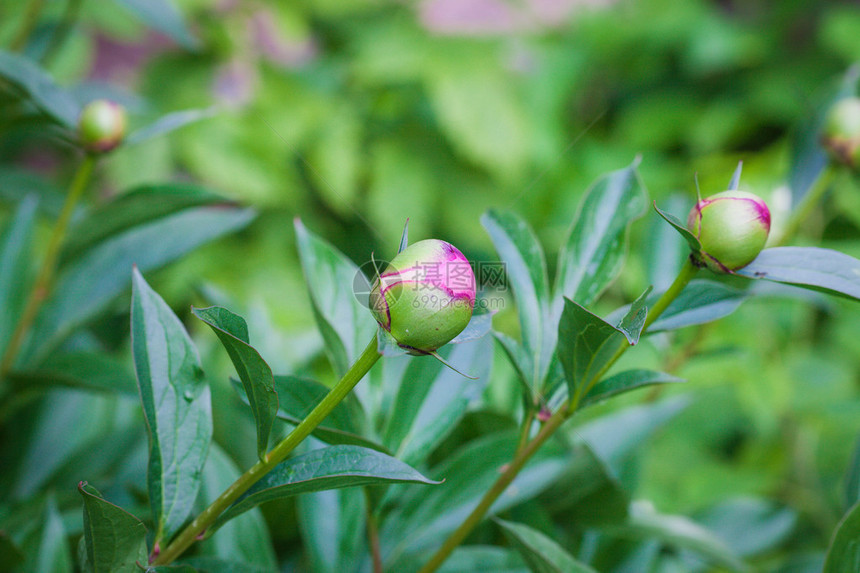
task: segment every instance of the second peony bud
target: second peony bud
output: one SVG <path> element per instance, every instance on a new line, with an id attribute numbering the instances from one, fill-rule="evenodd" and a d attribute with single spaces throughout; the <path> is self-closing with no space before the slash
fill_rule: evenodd
<path id="1" fill-rule="evenodd" d="M 97 153 L 106 153 L 118 147 L 125 136 L 127 122 L 126 113 L 124 107 L 110 100 L 101 99 L 90 102 L 83 108 L 78 121 L 78 135 L 80 143 L 87 151 Z"/>
<path id="2" fill-rule="evenodd" d="M 447 343 L 463 331 L 470 321 L 475 303 L 476 283 L 473 271 L 468 261 L 456 247 L 442 240 L 423 240 L 410 245 L 395 257 L 380 275 L 371 290 L 370 303 L 373 314 L 380 326 L 390 333 L 400 346 L 416 354 L 430 353 Z"/>
<path id="3" fill-rule="evenodd" d="M 731 273 L 751 263 L 758 255 L 764 247 L 770 230 L 770 212 L 765 202 L 755 194 L 739 191 L 725 191 L 699 201 L 688 214 L 687 227 L 698 239 L 702 246 L 701 262 L 716 273 Z"/>

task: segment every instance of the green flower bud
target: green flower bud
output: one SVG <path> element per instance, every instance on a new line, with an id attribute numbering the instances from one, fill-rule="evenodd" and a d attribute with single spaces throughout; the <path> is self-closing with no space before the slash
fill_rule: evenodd
<path id="1" fill-rule="evenodd" d="M 475 303 L 476 285 L 474 274 L 468 261 L 459 250 L 449 243 L 439 240 L 423 240 L 410 245 L 393 259 L 374 284 L 370 294 L 370 304 L 373 315 L 382 328 L 389 332 L 399 345 L 414 354 L 424 354 L 432 352 L 450 341 L 462 331 L 470 321 Z"/>
<path id="2" fill-rule="evenodd" d="M 80 143 L 87 151 L 102 153 L 110 151 L 117 147 L 122 141 L 125 135 L 127 121 L 124 107 L 112 101 L 101 99 L 93 101 L 86 105 L 79 116 L 78 125 L 78 135 Z"/>
<path id="3" fill-rule="evenodd" d="M 854 97 L 850 97 L 839 100 L 832 106 L 827 115 L 821 140 L 822 144 L 834 159 L 854 169 L 860 167 L 860 98 Z"/>
<path id="4" fill-rule="evenodd" d="M 699 240 L 702 248 L 701 261 L 713 271 L 719 273 L 730 273 L 747 265 L 754 260 L 765 246 L 770 228 L 770 212 L 764 201 L 754 194 L 740 191 L 725 191 L 699 201 L 688 214 L 687 227 Z"/>

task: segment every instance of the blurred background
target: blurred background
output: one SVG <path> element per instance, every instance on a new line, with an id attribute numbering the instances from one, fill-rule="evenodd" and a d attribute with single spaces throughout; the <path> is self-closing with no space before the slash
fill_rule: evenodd
<path id="1" fill-rule="evenodd" d="M 433 237 L 453 242 L 473 261 L 497 259 L 478 217 L 491 206 L 517 210 L 532 224 L 547 250 L 551 277 L 558 248 L 588 186 L 599 176 L 641 157 L 640 174 L 651 198 L 684 214 L 696 197 L 696 176 L 703 195 L 724 190 L 739 160 L 745 162 L 741 187 L 769 199 L 777 226 L 791 199 L 786 187 L 793 134 L 860 55 L 860 10 L 856 2 L 655 0 L 426 0 L 421 2 L 370 0 L 261 1 L 175 0 L 176 19 L 152 17 L 147 2 L 46 0 L 25 53 L 41 60 L 57 82 L 80 92 L 106 94 L 127 105 L 135 125 L 177 109 L 212 109 L 212 116 L 168 135 L 119 150 L 103 161 L 89 199 L 96 204 L 140 184 L 168 181 L 198 181 L 231 200 L 257 208 L 258 218 L 241 232 L 206 246 L 152 276 L 153 286 L 178 310 L 206 301 L 222 302 L 248 318 L 252 339 L 276 372 L 311 371 L 330 382 L 296 252 L 293 225 L 296 216 L 358 264 L 394 255 L 407 216 L 412 240 Z M 713 326 L 680 332 L 675 338 L 655 337 L 624 358 L 627 364 L 669 368 L 690 383 L 673 391 L 696 398 L 649 443 L 638 460 L 639 484 L 634 496 L 650 498 L 660 510 L 707 517 L 714 505 L 753 495 L 788 508 L 785 551 L 816 551 L 825 546 L 845 503 L 844 474 L 860 424 L 860 307 L 844 301 L 756 299 Z M 4 183 L 13 173 L 51 189 L 64 189 L 74 168 L 74 153 L 41 131 L 10 120 L 0 124 L 0 217 L 7 218 L 22 190 Z M 684 254 L 653 248 L 659 221 L 650 211 L 633 228 L 627 267 L 596 310 L 604 314 L 670 274 Z M 860 256 L 860 185 L 842 176 L 831 194 L 805 226 L 796 244 L 818 244 Z M 216 416 L 216 437 L 239 461 L 252 459 L 253 426 L 245 416 L 221 406 L 223 417 Z M 210 377 L 222 384 L 214 404 L 232 403 L 227 359 L 203 324 L 193 326 Z M 0 0 L 0 46 L 12 46 L 26 18 L 28 2 Z M 516 381 L 499 357 L 488 398 L 500 411 L 516 405 Z M 128 328 L 124 302 L 105 317 L 104 328 Z M 496 328 L 516 336 L 516 315 L 510 307 L 496 317 Z M 628 404 L 645 399 L 635 394 L 619 401 Z M 53 30 L 67 22 L 59 41 Z"/>

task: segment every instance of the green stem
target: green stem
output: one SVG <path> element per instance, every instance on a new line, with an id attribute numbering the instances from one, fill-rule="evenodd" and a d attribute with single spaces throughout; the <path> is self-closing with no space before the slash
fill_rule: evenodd
<path id="1" fill-rule="evenodd" d="M 33 31 L 37 25 L 45 0 L 31 0 L 24 11 L 24 20 L 22 25 L 13 39 L 10 44 L 10 51 L 17 52 L 23 49 L 26 45 Z"/>
<path id="2" fill-rule="evenodd" d="M 162 551 L 154 556 L 153 565 L 167 565 L 177 558 L 211 526 L 218 516 L 255 483 L 286 458 L 289 453 L 304 440 L 347 395 L 353 388 L 367 373 L 380 357 L 377 347 L 376 336 L 342 378 L 300 424 L 267 454 L 264 460 L 259 461 L 242 475 L 199 515 Z"/>
<path id="3" fill-rule="evenodd" d="M 837 169 L 831 160 L 819 174 L 812 186 L 793 211 L 790 218 L 778 240 L 774 242 L 773 246 L 782 246 L 795 236 L 801 225 L 812 213 L 814 209 L 829 188 Z"/>
<path id="4" fill-rule="evenodd" d="M 98 157 L 94 155 L 87 155 L 75 174 L 61 212 L 55 224 L 42 264 L 23 311 L 0 362 L 0 380 L 10 370 L 41 305 L 49 293 L 56 268 L 56 263 L 67 228 L 75 207 L 87 186 Z"/>
<path id="5" fill-rule="evenodd" d="M 577 394 L 569 403 L 565 403 L 543 426 L 538 434 L 523 447 L 519 449 L 513 459 L 465 520 L 460 525 L 421 569 L 418 573 L 432 573 L 439 567 L 482 520 L 498 498 L 513 481 L 531 457 L 562 424 L 575 412 L 580 399 L 606 372 L 631 345 L 624 343 L 601 371 L 587 383 L 587 388 Z M 650 310 L 643 331 L 656 320 L 696 274 L 698 268 L 689 258 L 673 283 Z"/>

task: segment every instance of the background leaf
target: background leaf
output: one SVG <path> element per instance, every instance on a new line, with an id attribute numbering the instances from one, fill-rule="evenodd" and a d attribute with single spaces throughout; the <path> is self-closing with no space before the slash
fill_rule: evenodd
<path id="1" fill-rule="evenodd" d="M 243 318 L 221 307 L 192 308 L 193 314 L 209 325 L 213 330 L 226 349 L 242 383 L 256 423 L 257 435 L 257 451 L 259 459 L 263 460 L 268 448 L 269 435 L 278 410 L 278 395 L 275 389 L 272 370 L 256 350 L 250 344 L 247 325 Z"/>
<path id="2" fill-rule="evenodd" d="M 549 319 L 550 307 L 550 290 L 544 253 L 532 230 L 520 216 L 508 211 L 490 210 L 482 216 L 481 222 L 492 240 L 500 259 L 504 264 L 507 277 L 516 299 L 522 336 L 522 342 L 527 354 L 533 357 L 532 370 L 529 374 L 529 385 L 536 390 L 544 379 L 554 348 L 554 336 L 547 334 L 546 329 L 552 327 Z"/>
<path id="3" fill-rule="evenodd" d="M 687 242 L 693 253 L 699 253 L 701 250 L 701 245 L 697 237 L 688 230 L 683 222 L 673 215 L 658 208 L 655 200 L 653 207 L 657 213 L 679 233 Z"/>
<path id="4" fill-rule="evenodd" d="M 296 219 L 295 227 L 299 253 L 317 323 L 325 341 L 326 351 L 338 376 L 342 376 L 359 355 L 375 331 L 377 326 L 368 309 L 360 304 L 352 290 L 359 269 L 355 264 L 327 243 L 309 231 L 300 220 Z"/>
<path id="5" fill-rule="evenodd" d="M 685 380 L 665 373 L 641 369 L 635 369 L 622 372 L 607 378 L 595 384 L 592 388 L 580 402 L 580 408 L 603 401 L 613 396 L 643 387 L 655 384 L 674 383 L 681 383 Z"/>
<path id="6" fill-rule="evenodd" d="M 0 275 L 0 348 L 5 349 L 16 326 L 25 301 L 26 289 L 30 282 L 31 245 L 34 231 L 35 218 L 38 202 L 35 196 L 29 195 L 21 199 L 16 210 L 0 235 L 0 267 L 3 271 Z"/>
<path id="7" fill-rule="evenodd" d="M 860 561 L 860 545 L 857 541 L 860 536 L 860 503 L 853 506 L 843 517 L 833 533 L 827 553 L 823 573 L 840 573 L 854 570 Z"/>
<path id="8" fill-rule="evenodd" d="M 811 247 L 778 247 L 763 250 L 754 261 L 735 273 L 749 278 L 762 279 L 803 287 L 860 300 L 860 260 L 834 250 Z"/>
<path id="9" fill-rule="evenodd" d="M 141 521 L 121 508 L 104 500 L 96 489 L 82 481 L 77 488 L 83 498 L 84 512 L 84 535 L 88 561 L 94 573 L 133 573 L 139 571 L 137 563 L 145 566 L 148 562 L 146 539 L 146 529 Z"/>
<path id="10" fill-rule="evenodd" d="M 128 366 L 107 354 L 94 352 L 54 353 L 35 370 L 15 371 L 9 374 L 9 379 L 20 389 L 56 386 L 102 392 L 116 392 L 136 397 L 138 393 L 137 383 Z"/>
<path id="11" fill-rule="evenodd" d="M 523 524 L 496 519 L 508 540 L 519 551 L 531 570 L 536 573 L 594 573 L 594 569 L 578 561 L 554 541 L 536 529 Z"/>
<path id="12" fill-rule="evenodd" d="M 362 565 L 368 561 L 366 524 L 367 500 L 366 489 L 361 487 L 319 491 L 303 494 L 297 498 L 298 519 L 304 545 L 313 571 L 321 573 L 339 573 L 360 571 Z"/>
<path id="13" fill-rule="evenodd" d="M 188 30 L 180 13 L 170 0 L 114 0 L 119 4 L 123 6 L 140 18 L 146 24 L 156 30 L 165 34 L 187 49 L 191 49 L 197 47 L 197 41 Z"/>
<path id="14" fill-rule="evenodd" d="M 147 283 L 136 268 L 133 272 L 133 287 L 131 314 L 132 342 L 135 366 L 149 438 L 148 490 L 156 528 L 155 542 L 170 537 L 184 522 L 191 510 L 197 493 L 212 434 L 212 418 L 209 392 L 195 347 L 180 321 Z"/>
<path id="15" fill-rule="evenodd" d="M 28 97 L 35 106 L 66 128 L 71 129 L 75 128 L 81 107 L 67 91 L 57 85 L 50 76 L 35 63 L 27 57 L 0 50 L 0 76 Z"/>
<path id="16" fill-rule="evenodd" d="M 171 132 L 198 121 L 210 118 L 216 114 L 218 110 L 214 107 L 203 109 L 196 109 L 184 110 L 170 113 L 163 116 L 146 126 L 139 128 L 128 135 L 124 140 L 124 144 L 129 145 L 137 144 L 153 138 L 165 135 Z"/>

